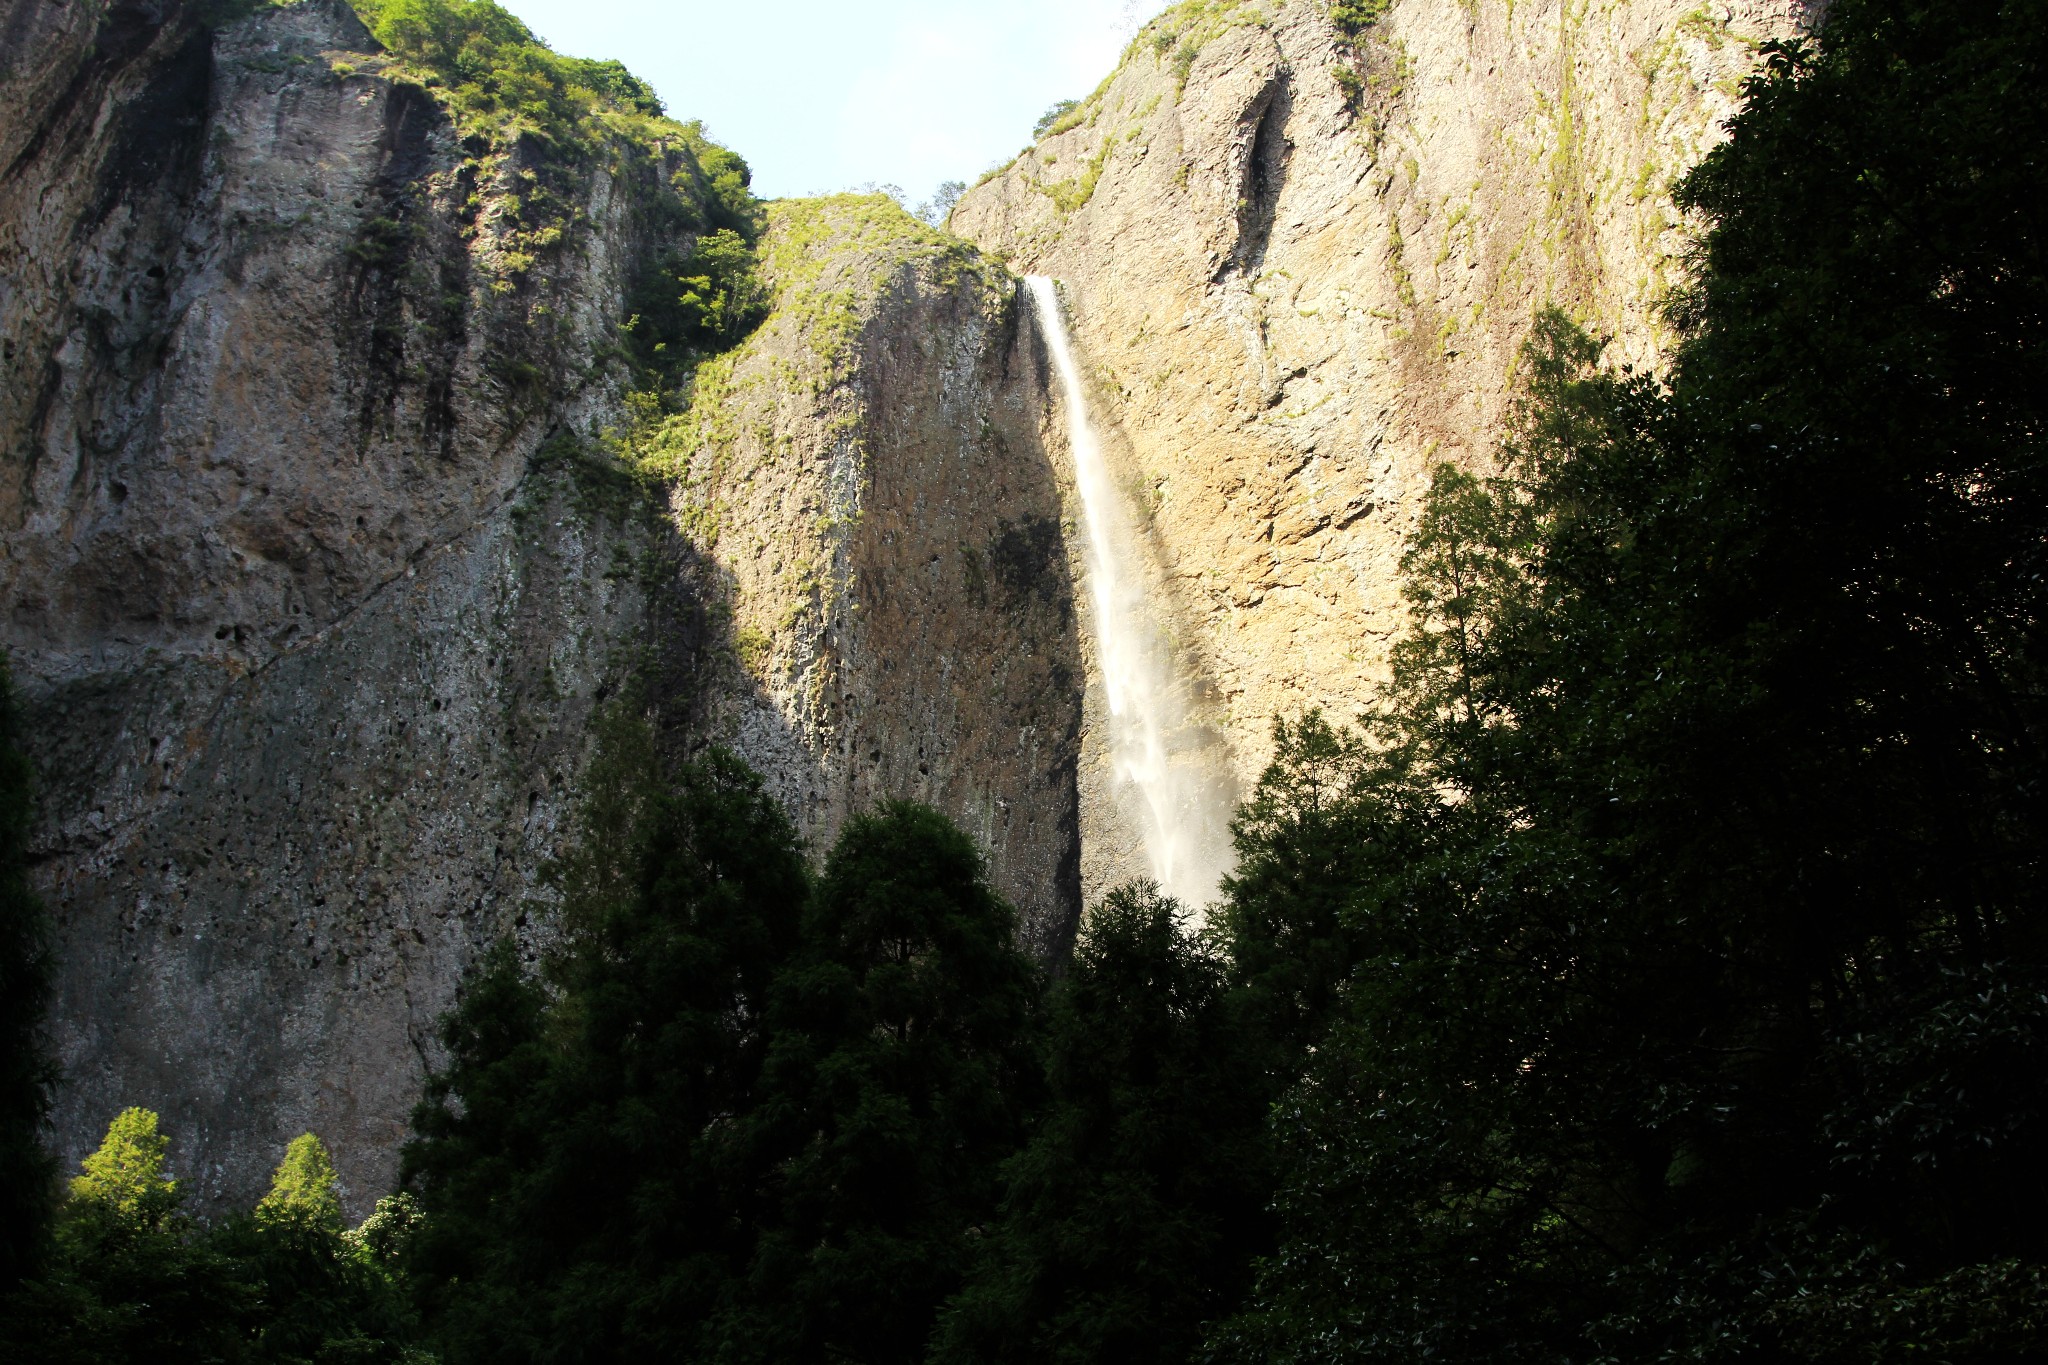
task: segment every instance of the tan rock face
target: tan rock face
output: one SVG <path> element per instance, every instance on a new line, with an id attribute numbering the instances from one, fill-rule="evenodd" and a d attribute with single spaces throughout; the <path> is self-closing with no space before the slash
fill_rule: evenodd
<path id="1" fill-rule="evenodd" d="M 1044 945 L 1060 942 L 1076 911 L 1072 609 L 1054 534 L 1058 505 L 1037 431 L 1043 404 L 1003 278 L 896 215 L 874 231 L 805 239 L 835 307 L 799 290 L 749 349 L 704 381 L 687 487 L 650 501 L 603 456 L 603 435 L 625 421 L 615 342 L 640 263 L 687 242 L 663 198 L 687 151 L 612 146 L 571 165 L 523 143 L 489 156 L 458 139 L 428 94 L 390 79 L 370 37 L 340 0 L 307 0 L 210 37 L 169 7 L 127 9 L 0 0 L 0 574 L 6 646 L 33 716 L 43 790 L 38 874 L 57 922 L 61 977 L 53 1032 L 65 1074 L 56 1119 L 65 1160 L 76 1161 L 123 1105 L 158 1108 L 202 1209 L 246 1206 L 293 1135 L 312 1129 L 332 1147 L 354 1211 L 388 1188 L 441 1016 L 476 953 L 502 933 L 545 934 L 544 861 L 558 850 L 590 746 L 591 710 L 636 678 L 650 685 L 676 748 L 724 737 L 761 762 L 819 840 L 874 796 L 924 796 L 965 820 Z M 515 207 L 544 193 L 564 207 L 562 240 L 542 251 Z M 733 519 L 718 533 L 693 512 L 716 506 Z"/>
<path id="2" fill-rule="evenodd" d="M 1641 364 L 1665 343 L 1658 302 L 1677 278 L 1685 238 L 1667 189 L 1716 138 L 1763 39 L 1795 33 L 1810 17 L 1799 5 L 1767 0 L 1699 7 L 1686 0 L 1593 4 L 1397 0 L 1374 28 L 1347 42 L 1330 25 L 1323 0 L 1197 1 L 1172 9 L 1137 38 L 1119 71 L 1060 130 L 961 200 L 950 227 L 1013 267 L 1060 279 L 1103 422 L 1117 431 L 1127 494 L 1148 521 L 1193 687 L 1214 689 L 1209 715 L 1242 782 L 1266 761 L 1271 719 L 1316 705 L 1347 719 L 1383 677 L 1387 643 L 1405 621 L 1397 581 L 1401 545 L 1436 462 L 1485 463 L 1497 434 L 1519 345 L 1538 306 L 1554 302 L 1614 339 L 1616 357 Z M 1144 867 L 1116 810 L 1092 723 L 1082 768 L 1088 895 Z"/>
<path id="3" fill-rule="evenodd" d="M 1047 413 L 1042 355 L 1021 320 L 1016 281 L 958 242 L 923 227 L 882 196 L 777 203 L 764 249 L 776 310 L 746 346 L 701 371 L 690 411 L 665 442 L 676 469 L 675 511 L 720 576 L 719 600 L 730 603 L 735 663 L 709 704 L 704 728 L 761 769 L 819 849 L 847 817 L 882 799 L 915 799 L 944 809 L 987 850 L 994 882 L 1020 911 L 1025 939 L 1047 956 L 1063 949 L 1078 917 L 1080 850 L 1075 787 L 1082 669 L 1056 476 L 1043 429 Z"/>

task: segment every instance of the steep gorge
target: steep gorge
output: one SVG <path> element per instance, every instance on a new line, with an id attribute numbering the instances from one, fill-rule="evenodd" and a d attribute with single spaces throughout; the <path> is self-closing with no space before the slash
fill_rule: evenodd
<path id="1" fill-rule="evenodd" d="M 695 240 L 704 207 L 689 136 L 619 137 L 581 158 L 529 136 L 490 146 L 388 57 L 342 0 L 305 0 L 213 29 L 182 4 L 0 2 L 0 519 L 7 648 L 41 734 L 40 878 L 59 926 L 60 1141 L 73 1161 L 122 1104 L 161 1109 L 194 1189 L 225 1206 L 245 1202 L 288 1138 L 310 1127 L 330 1142 L 355 1208 L 388 1186 L 439 1017 L 478 951 L 505 932 L 545 937 L 545 863 L 566 838 L 599 706 L 641 697 L 678 753 L 715 740 L 752 761 L 816 845 L 877 797 L 930 800 L 977 838 L 1038 951 L 1057 957 L 1087 896 L 1148 867 L 1109 759 L 1074 481 L 1046 347 L 1012 269 L 1057 277 L 1191 703 L 1179 744 L 1237 782 L 1256 773 L 1274 713 L 1364 705 L 1400 616 L 1396 562 L 1414 500 L 1434 460 L 1484 461 L 1533 307 L 1560 300 L 1647 360 L 1684 239 L 1664 187 L 1712 138 L 1759 41 L 1805 22 L 1792 7 L 1403 1 L 1347 39 L 1318 0 L 1180 4 L 1142 33 L 1117 74 L 1037 147 L 966 196 L 942 235 L 874 196 L 772 204 L 759 254 L 774 306 L 744 344 L 705 363 L 637 466 L 617 454 L 634 416 L 620 330 L 650 262 Z"/>

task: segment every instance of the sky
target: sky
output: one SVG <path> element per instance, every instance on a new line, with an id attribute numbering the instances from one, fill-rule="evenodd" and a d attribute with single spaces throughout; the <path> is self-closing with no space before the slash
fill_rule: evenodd
<path id="1" fill-rule="evenodd" d="M 780 198 L 893 183 L 914 206 L 947 180 L 970 181 L 1027 145 L 1036 119 L 1056 100 L 1085 97 L 1112 68 L 1136 28 L 1163 8 L 1167 0 L 681 0 L 501 0 L 551 46 L 569 56 L 619 59 L 656 89 L 674 118 L 702 120 L 711 136 L 748 159 L 756 194 Z"/>

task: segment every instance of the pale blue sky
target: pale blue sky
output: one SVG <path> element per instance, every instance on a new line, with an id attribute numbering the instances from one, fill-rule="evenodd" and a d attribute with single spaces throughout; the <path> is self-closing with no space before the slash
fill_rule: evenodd
<path id="1" fill-rule="evenodd" d="M 1164 0 L 682 0 L 502 0 L 542 38 L 565 55 L 618 59 L 654 85 L 675 118 L 702 118 L 710 134 L 749 159 L 757 192 L 773 198 L 839 190 L 869 182 L 900 185 L 913 205 L 946 179 L 972 180 L 1028 143 L 1035 119 L 1056 99 L 1083 97 L 1111 70 L 1134 28 L 1166 6 Z"/>

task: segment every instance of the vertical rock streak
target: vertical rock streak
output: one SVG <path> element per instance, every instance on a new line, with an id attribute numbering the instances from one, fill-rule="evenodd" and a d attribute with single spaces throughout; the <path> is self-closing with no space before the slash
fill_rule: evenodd
<path id="1" fill-rule="evenodd" d="M 1088 409 L 1087 398 L 1052 278 L 1032 275 L 1025 280 L 1057 375 L 1087 544 L 1086 570 L 1092 604 L 1097 659 L 1108 707 L 1109 742 L 1119 794 L 1132 802 L 1152 875 L 1167 893 L 1197 909 L 1213 899 L 1227 863 L 1228 802 L 1209 773 L 1203 746 L 1175 743 L 1194 729 L 1186 701 L 1187 685 L 1146 590 L 1143 557 L 1132 515 L 1111 478 Z"/>

